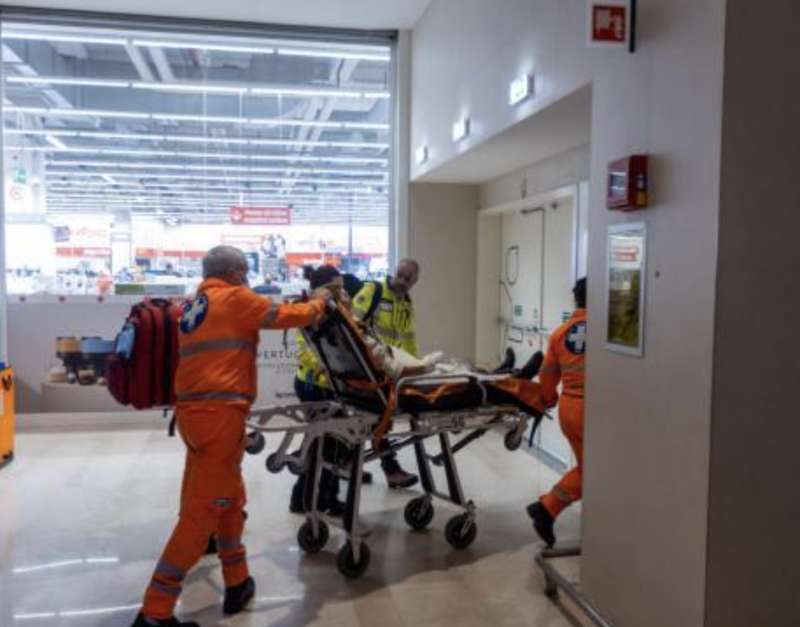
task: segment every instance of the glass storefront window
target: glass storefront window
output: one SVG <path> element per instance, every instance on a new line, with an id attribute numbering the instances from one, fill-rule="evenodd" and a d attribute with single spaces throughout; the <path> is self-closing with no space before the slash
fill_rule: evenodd
<path id="1" fill-rule="evenodd" d="M 303 264 L 334 263 L 365 278 L 386 272 L 389 242 L 392 85 L 390 40 L 325 37 L 294 32 L 276 36 L 196 31 L 122 24 L 84 25 L 15 20 L 2 23 L 4 114 L 3 138 L 7 285 L 10 294 L 186 294 L 198 284 L 202 254 L 216 244 L 231 244 L 243 249 L 251 263 L 253 285 L 286 291 L 294 290 Z"/>

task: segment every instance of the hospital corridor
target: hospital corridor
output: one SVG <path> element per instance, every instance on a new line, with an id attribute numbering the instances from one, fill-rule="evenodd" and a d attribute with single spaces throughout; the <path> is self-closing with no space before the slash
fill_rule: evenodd
<path id="1" fill-rule="evenodd" d="M 792 392 L 800 378 L 796 340 L 799 268 L 800 22 L 797 1 L 697 0 L 228 0 L 12 0 L 0 6 L 0 512 L 0 627 L 800 627 L 800 501 L 797 497 L 799 422 Z"/>

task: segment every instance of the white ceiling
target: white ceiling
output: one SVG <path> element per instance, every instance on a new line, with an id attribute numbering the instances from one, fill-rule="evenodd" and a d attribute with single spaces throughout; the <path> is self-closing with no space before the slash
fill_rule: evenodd
<path id="1" fill-rule="evenodd" d="M 360 29 L 411 29 L 426 10 L 432 0 L 227 0 L 223 2 L 216 0 L 52 0 L 13 1 L 5 5 L 124 13 L 279 24 Z"/>
<path id="2" fill-rule="evenodd" d="M 566 97 L 547 108 L 513 126 L 505 131 L 423 175 L 418 180 L 428 182 L 440 182 L 481 184 L 582 145 L 588 144 L 591 140 L 591 87 L 587 86 Z"/>

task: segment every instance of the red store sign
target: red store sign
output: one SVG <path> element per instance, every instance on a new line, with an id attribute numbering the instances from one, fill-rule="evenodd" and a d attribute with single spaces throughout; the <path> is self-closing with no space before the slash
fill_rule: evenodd
<path id="1" fill-rule="evenodd" d="M 230 220 L 232 224 L 245 225 L 266 225 L 287 226 L 291 224 L 291 208 L 287 207 L 231 207 L 230 212 Z"/>

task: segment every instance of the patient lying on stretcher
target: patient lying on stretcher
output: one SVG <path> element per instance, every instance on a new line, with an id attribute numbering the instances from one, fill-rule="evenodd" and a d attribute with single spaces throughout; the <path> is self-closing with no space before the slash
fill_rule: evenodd
<path id="1" fill-rule="evenodd" d="M 539 384 L 531 380 L 538 372 L 541 362 L 541 354 L 537 354 L 520 370 L 496 376 L 477 372 L 466 364 L 448 358 L 440 351 L 429 354 L 420 359 L 399 348 L 387 345 L 368 328 L 348 315 L 348 319 L 358 332 L 374 363 L 393 383 L 405 378 L 433 374 L 434 380 L 426 383 L 414 382 L 401 388 L 398 393 L 408 401 L 410 396 L 433 403 L 442 398 L 468 392 L 464 384 L 445 381 L 435 381 L 435 375 L 449 376 L 462 374 L 478 379 L 486 394 L 486 401 L 496 404 L 511 404 L 528 413 L 539 415 L 546 409 L 541 397 Z M 343 287 L 341 276 L 326 286 L 345 313 L 350 311 L 350 299 Z"/>

